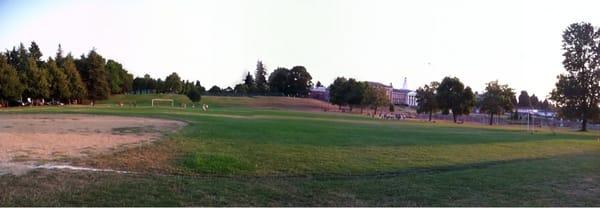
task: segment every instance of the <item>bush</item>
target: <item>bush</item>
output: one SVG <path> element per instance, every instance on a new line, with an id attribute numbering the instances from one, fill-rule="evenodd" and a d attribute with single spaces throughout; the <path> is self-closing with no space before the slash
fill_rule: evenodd
<path id="1" fill-rule="evenodd" d="M 199 102 L 201 99 L 201 95 L 197 88 L 192 88 L 187 94 L 188 98 L 193 102 Z"/>

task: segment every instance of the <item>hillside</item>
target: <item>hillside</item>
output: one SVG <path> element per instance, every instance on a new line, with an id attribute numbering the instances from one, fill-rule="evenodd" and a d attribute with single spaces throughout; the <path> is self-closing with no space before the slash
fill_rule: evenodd
<path id="1" fill-rule="evenodd" d="M 125 95 L 112 95 L 109 99 L 97 102 L 97 104 L 107 104 L 114 105 L 118 104 L 122 102 L 123 104 L 128 105 L 134 103 L 138 106 L 151 106 L 152 99 L 173 99 L 177 107 L 181 104 L 189 104 L 193 102 L 186 96 L 178 94 L 127 94 Z"/>
<path id="2" fill-rule="evenodd" d="M 338 108 L 326 102 L 314 99 L 306 98 L 276 97 L 264 96 L 242 97 L 216 96 L 202 96 L 201 103 L 216 107 L 238 107 L 259 108 L 282 109 L 307 110 L 314 111 L 323 111 L 324 107 L 332 111 Z M 128 105 L 135 102 L 137 106 L 151 106 L 151 99 L 174 99 L 176 107 L 182 104 L 192 104 L 191 100 L 186 95 L 170 94 L 129 94 L 125 95 L 115 95 L 106 100 L 97 102 L 97 104 L 106 104 L 115 105 L 122 102 L 123 104 Z"/>
<path id="3" fill-rule="evenodd" d="M 321 111 L 325 108 L 331 109 L 335 109 L 336 107 L 326 102 L 314 99 L 308 98 L 277 97 L 265 96 L 241 97 L 213 96 L 203 96 L 201 102 L 210 105 L 208 106 L 229 107 L 240 107 L 263 108 L 285 109 L 308 110 L 314 110 Z"/>

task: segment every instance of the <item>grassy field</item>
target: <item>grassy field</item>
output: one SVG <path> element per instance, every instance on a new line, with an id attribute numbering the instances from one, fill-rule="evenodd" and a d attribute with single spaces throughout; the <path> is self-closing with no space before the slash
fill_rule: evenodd
<path id="1" fill-rule="evenodd" d="M 71 160 L 76 165 L 132 171 L 132 174 L 37 170 L 22 176 L 0 175 L 0 205 L 36 206 L 40 205 L 55 206 L 83 205 L 98 206 L 202 205 L 211 206 L 253 205 L 258 206 L 346 206 L 539 206 L 599 206 L 600 202 L 600 144 L 596 139 L 598 132 L 585 133 L 562 130 L 555 133 L 544 130 L 529 134 L 519 127 L 510 128 L 411 121 L 384 121 L 358 115 L 318 112 L 323 104 L 316 101 L 298 99 L 300 104 L 285 105 L 295 98 L 245 97 L 239 98 L 203 97 L 202 103 L 208 103 L 211 107 L 207 113 L 194 109 L 148 107 L 150 96 L 129 96 L 111 98 L 98 106 L 27 108 L 3 110 L 0 113 L 83 113 L 168 118 L 186 121 L 188 125 L 184 129 L 153 144 L 115 153 Z M 135 100 L 139 105 L 135 108 L 119 108 L 112 103 L 119 100 Z"/>

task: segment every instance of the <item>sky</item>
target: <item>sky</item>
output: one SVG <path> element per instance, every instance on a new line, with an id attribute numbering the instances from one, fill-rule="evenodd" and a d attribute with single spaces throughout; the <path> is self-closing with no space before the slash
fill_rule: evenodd
<path id="1" fill-rule="evenodd" d="M 264 62 L 269 73 L 278 67 L 305 66 L 314 79 L 328 85 L 338 76 L 350 77 L 366 81 L 375 81 L 401 88 L 406 76 L 408 88 L 413 90 L 432 81 L 439 81 L 446 76 L 455 76 L 476 91 L 483 92 L 486 83 L 495 80 L 514 88 L 518 92 L 524 89 L 542 99 L 553 89 L 557 75 L 564 72 L 562 64 L 561 34 L 570 23 L 588 22 L 600 27 L 600 1 L 528 1 L 524 0 L 480 1 L 427 0 L 423 1 L 379 0 L 197 0 L 193 1 L 89 0 L 74 1 L 64 0 L 49 1 L 33 0 L 0 0 L 0 50 L 10 49 L 22 42 L 27 46 L 32 40 L 39 44 L 45 57 L 54 56 L 59 45 L 77 57 L 94 49 L 106 58 L 116 60 L 137 77 L 146 74 L 162 78 L 175 71 L 184 79 L 199 80 L 206 88 L 215 85 L 223 87 L 239 84 L 247 71 L 253 72 L 259 59 Z"/>

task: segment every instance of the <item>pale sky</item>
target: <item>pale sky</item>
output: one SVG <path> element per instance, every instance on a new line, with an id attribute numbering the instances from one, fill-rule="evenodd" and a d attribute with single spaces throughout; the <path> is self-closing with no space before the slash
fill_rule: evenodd
<path id="1" fill-rule="evenodd" d="M 9 49 L 21 42 L 28 45 L 33 39 L 39 44 L 45 57 L 55 54 L 58 43 L 62 44 L 64 50 L 78 56 L 94 48 L 104 57 L 117 60 L 136 76 L 146 74 L 162 78 L 174 71 L 185 79 L 198 80 L 206 87 L 217 85 L 224 87 L 239 83 L 246 72 L 253 71 L 257 60 L 262 60 L 270 73 L 277 67 L 305 66 L 316 81 L 329 85 L 336 76 L 354 77 L 359 80 L 376 81 L 401 87 L 404 77 L 408 77 L 408 87 L 414 89 L 433 80 L 440 80 L 445 76 L 456 76 L 480 93 L 489 81 L 496 80 L 508 84 L 517 91 L 524 90 L 543 99 L 553 87 L 558 74 L 564 71 L 562 65 L 561 34 L 569 24 L 584 21 L 600 27 L 600 1 L 467 1 L 433 0 L 429 1 L 339 0 L 261 0 L 153 1 L 102 0 L 56 1 L 0 0 L 0 49 Z"/>

